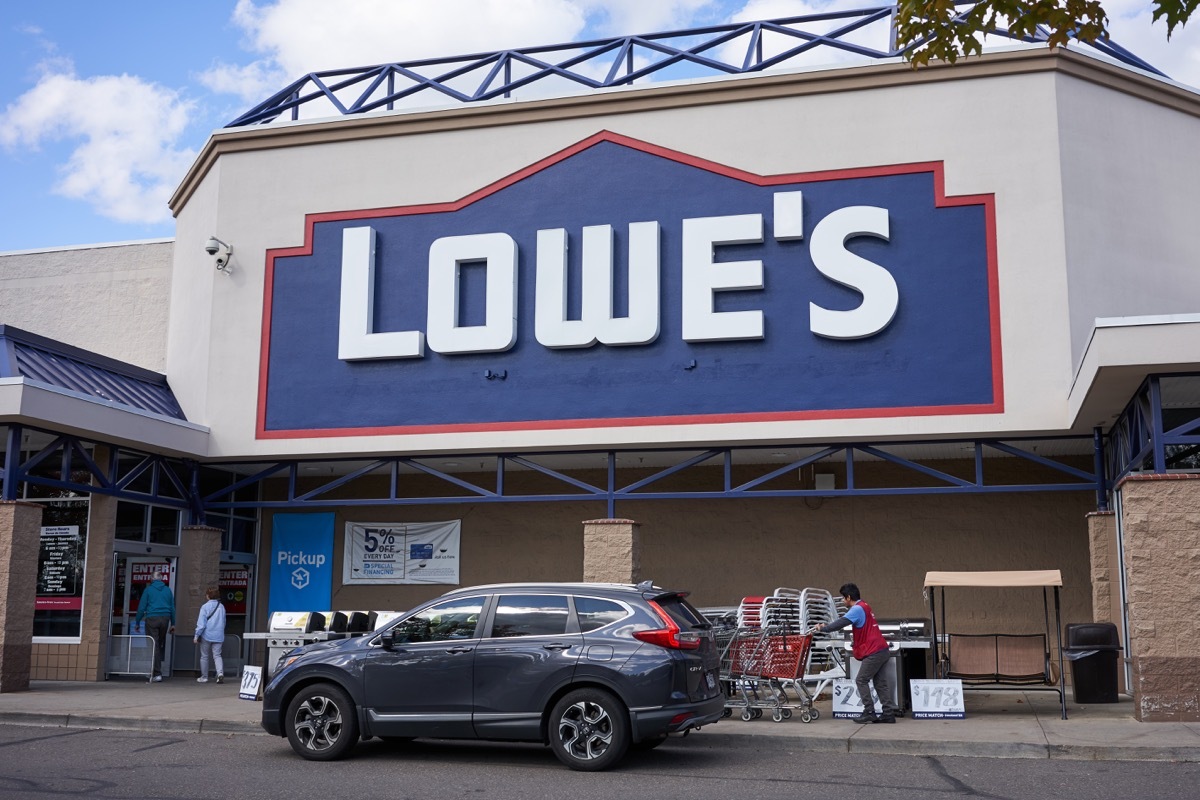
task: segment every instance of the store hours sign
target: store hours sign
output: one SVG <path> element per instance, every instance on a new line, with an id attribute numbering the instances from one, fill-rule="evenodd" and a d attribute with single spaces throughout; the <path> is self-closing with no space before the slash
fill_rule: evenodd
<path id="1" fill-rule="evenodd" d="M 412 523 L 371 523 L 347 522 L 345 529 L 345 550 L 343 562 L 343 584 L 455 584 L 459 583 L 460 538 L 461 520 L 444 522 Z"/>

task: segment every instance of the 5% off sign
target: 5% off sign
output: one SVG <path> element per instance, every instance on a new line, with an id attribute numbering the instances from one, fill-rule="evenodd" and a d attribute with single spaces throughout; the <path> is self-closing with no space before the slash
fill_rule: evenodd
<path id="1" fill-rule="evenodd" d="M 963 692 L 961 680 L 953 679 L 932 680 L 912 679 L 910 683 L 912 706 L 912 718 L 917 719 L 963 719 L 965 715 Z"/>

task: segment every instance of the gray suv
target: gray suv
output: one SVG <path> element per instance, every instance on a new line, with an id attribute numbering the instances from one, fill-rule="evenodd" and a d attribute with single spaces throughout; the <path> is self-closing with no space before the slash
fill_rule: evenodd
<path id="1" fill-rule="evenodd" d="M 543 742 L 549 744 L 558 758 L 572 770 L 597 771 L 613 766 L 630 748 L 649 749 L 663 742 L 669 734 L 686 732 L 720 720 L 725 702 L 719 679 L 719 656 L 708 621 L 686 600 L 686 593 L 662 590 L 647 582 L 637 585 L 565 583 L 504 584 L 458 589 L 426 603 L 370 635 L 307 645 L 284 655 L 264 694 L 262 725 L 270 734 L 287 737 L 296 753 L 309 760 L 332 760 L 346 755 L 360 737 L 400 741 L 420 737 Z"/>

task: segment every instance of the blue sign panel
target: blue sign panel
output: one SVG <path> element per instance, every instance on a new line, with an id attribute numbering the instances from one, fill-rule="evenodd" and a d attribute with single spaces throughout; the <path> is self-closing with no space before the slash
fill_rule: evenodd
<path id="1" fill-rule="evenodd" d="M 945 197 L 941 163 L 888 166 L 809 174 L 758 176 L 606 132 L 597 135 L 465 198 L 440 204 L 309 215 L 304 247 L 269 251 L 257 431 L 259 438 L 649 425 L 999 412 L 1003 411 L 993 196 Z"/>
<path id="2" fill-rule="evenodd" d="M 272 526 L 272 546 L 268 609 L 270 613 L 281 611 L 320 611 L 330 608 L 333 567 L 332 558 L 335 514 L 331 513 L 311 514 L 274 514 Z"/>

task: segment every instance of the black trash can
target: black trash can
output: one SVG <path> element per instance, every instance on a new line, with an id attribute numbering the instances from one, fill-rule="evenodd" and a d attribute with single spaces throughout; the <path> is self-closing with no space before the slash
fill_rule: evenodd
<path id="1" fill-rule="evenodd" d="M 1078 704 L 1118 703 L 1118 654 L 1121 649 L 1116 625 L 1112 623 L 1075 623 L 1066 625 L 1066 645 L 1064 655 L 1070 662 L 1074 702 Z"/>

